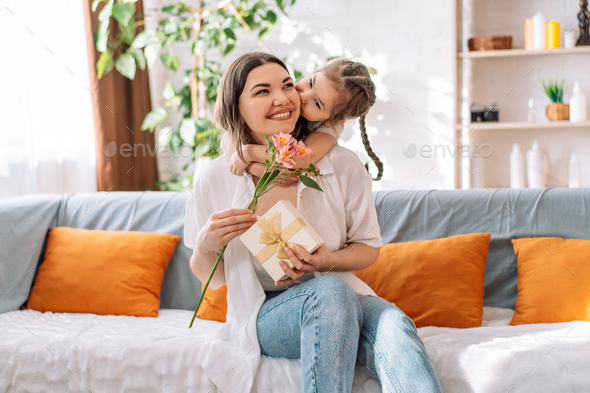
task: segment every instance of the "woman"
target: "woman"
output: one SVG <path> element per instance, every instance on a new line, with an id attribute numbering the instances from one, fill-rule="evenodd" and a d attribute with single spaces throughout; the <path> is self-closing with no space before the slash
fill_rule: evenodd
<path id="1" fill-rule="evenodd" d="M 250 392 L 262 354 L 274 357 L 301 358 L 304 392 L 350 392 L 357 358 L 381 384 L 385 392 L 442 392 L 429 358 L 411 320 L 392 304 L 380 298 L 351 272 L 370 266 L 378 257 L 381 238 L 371 191 L 371 178 L 355 153 L 336 145 L 317 164 L 323 175 L 317 179 L 323 193 L 296 182 L 287 187 L 276 187 L 259 199 L 257 214 L 262 215 L 281 199 L 289 199 L 326 242 L 312 254 L 299 247 L 302 262 L 290 251 L 288 255 L 296 270 L 283 264 L 283 269 L 290 278 L 274 285 L 270 278 L 240 241 L 229 242 L 243 233 L 255 223 L 257 217 L 244 208 L 252 198 L 258 179 L 246 172 L 241 177 L 230 174 L 228 159 L 223 155 L 210 163 L 198 179 L 186 206 L 185 245 L 195 250 L 190 262 L 194 273 L 202 282 L 207 280 L 221 248 L 228 245 L 209 286 L 214 289 L 228 284 L 228 319 L 215 337 L 204 345 L 199 361 L 208 376 L 222 392 Z M 265 135 L 290 132 L 296 138 L 301 137 L 300 100 L 286 66 L 275 56 L 252 52 L 237 59 L 223 75 L 216 105 L 216 118 L 223 130 L 231 132 L 237 144 L 265 143 Z"/>

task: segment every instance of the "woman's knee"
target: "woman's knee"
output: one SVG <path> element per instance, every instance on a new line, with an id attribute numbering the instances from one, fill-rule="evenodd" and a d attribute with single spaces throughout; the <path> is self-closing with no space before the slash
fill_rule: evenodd
<path id="1" fill-rule="evenodd" d="M 338 277 L 330 276 L 323 276 L 313 279 L 315 283 L 313 291 L 316 299 L 323 307 L 327 309 L 330 314 L 331 319 L 335 324 L 339 320 L 345 323 L 350 321 L 356 319 L 360 326 L 362 326 L 362 310 L 361 305 L 354 291 L 347 282 Z"/>

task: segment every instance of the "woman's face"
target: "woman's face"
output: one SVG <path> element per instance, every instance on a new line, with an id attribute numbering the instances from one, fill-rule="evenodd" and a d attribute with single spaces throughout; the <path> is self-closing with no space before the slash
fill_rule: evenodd
<path id="1" fill-rule="evenodd" d="M 239 109 L 242 119 L 251 131 L 251 135 L 258 144 L 266 144 L 265 135 L 277 134 L 281 132 L 286 134 L 292 132 L 300 115 L 300 99 L 289 73 L 277 63 L 267 63 L 252 70 L 248 75 L 244 89 L 239 100 Z"/>

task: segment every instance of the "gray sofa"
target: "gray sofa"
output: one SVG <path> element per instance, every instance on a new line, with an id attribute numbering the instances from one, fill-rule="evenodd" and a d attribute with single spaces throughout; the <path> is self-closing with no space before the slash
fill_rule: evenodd
<path id="1" fill-rule="evenodd" d="M 0 392 L 41 391 L 217 391 L 203 373 L 191 366 L 191 349 L 212 335 L 221 323 L 199 320 L 192 332 L 187 327 L 199 297 L 201 284 L 188 267 L 191 251 L 180 241 L 164 276 L 161 292 L 160 317 L 154 318 L 43 313 L 19 309 L 27 299 L 44 252 L 48 228 L 58 226 L 110 230 L 145 231 L 183 235 L 184 211 L 188 192 L 101 192 L 61 195 L 35 195 L 0 200 Z M 554 236 L 569 238 L 590 239 L 590 189 L 512 189 L 429 191 L 381 191 L 373 193 L 384 243 L 431 239 L 476 232 L 489 232 L 492 239 L 485 267 L 484 327 L 469 329 L 427 327 L 419 329 L 445 392 L 508 392 L 563 392 L 588 391 L 590 384 L 590 322 L 508 326 L 516 302 L 517 264 L 510 240 L 517 237 Z M 302 392 L 298 360 L 263 358 L 255 384 L 259 392 Z M 354 392 L 379 392 L 379 386 L 361 365 L 356 364 Z"/>

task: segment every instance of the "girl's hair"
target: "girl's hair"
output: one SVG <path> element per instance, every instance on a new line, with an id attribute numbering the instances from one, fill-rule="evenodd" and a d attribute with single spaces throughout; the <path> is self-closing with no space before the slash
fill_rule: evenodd
<path id="1" fill-rule="evenodd" d="M 344 120 L 360 117 L 359 121 L 363 143 L 366 150 L 378 169 L 378 176 L 372 180 L 376 181 L 381 179 L 383 171 L 383 164 L 371 148 L 366 131 L 366 127 L 365 123 L 366 115 L 376 101 L 375 86 L 370 77 L 370 72 L 368 68 L 361 63 L 346 59 L 336 59 L 328 64 L 321 70 L 331 82 L 336 90 L 340 93 L 335 102 L 329 121 L 334 125 L 339 123 Z M 364 165 L 368 169 L 368 163 Z"/>
<path id="2" fill-rule="evenodd" d="M 241 56 L 232 63 L 222 76 L 218 89 L 218 93 L 214 109 L 214 118 L 219 125 L 222 133 L 228 132 L 233 138 L 235 142 L 235 149 L 242 160 L 245 161 L 243 156 L 241 146 L 248 144 L 256 144 L 247 125 L 245 124 L 239 111 L 239 100 L 245 86 L 248 75 L 253 69 L 268 63 L 275 63 L 279 65 L 289 72 L 283 61 L 276 57 L 270 54 L 259 52 L 253 52 Z M 310 133 L 307 129 L 305 120 L 300 117 L 297 122 L 295 128 L 291 134 L 295 138 L 301 140 Z"/>

